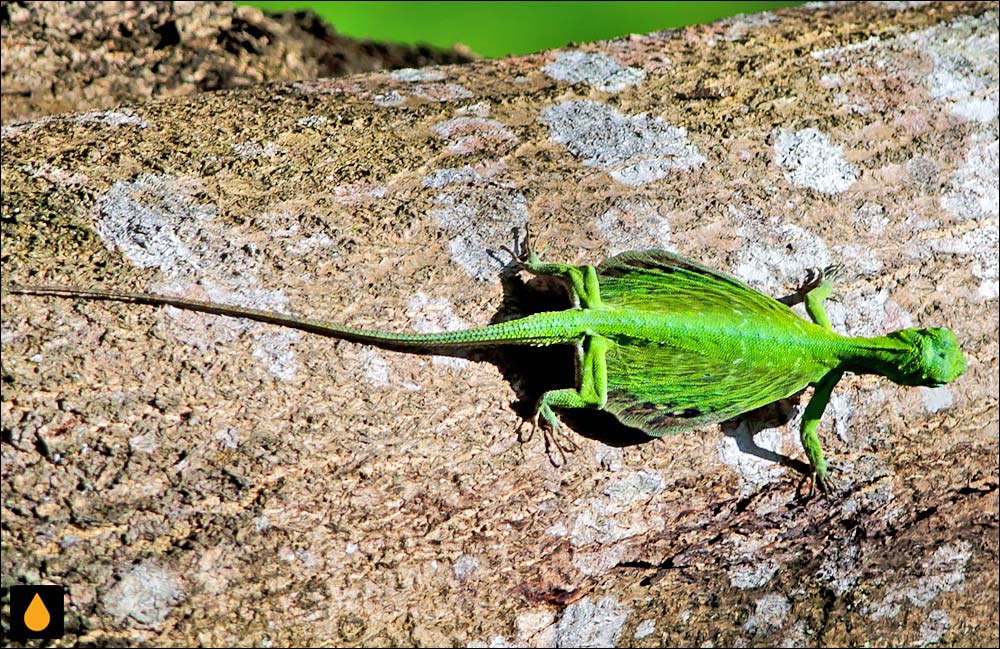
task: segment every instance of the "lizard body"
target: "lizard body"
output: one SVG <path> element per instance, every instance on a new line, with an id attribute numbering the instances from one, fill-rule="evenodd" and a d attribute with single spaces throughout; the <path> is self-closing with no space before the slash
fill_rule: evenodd
<path id="1" fill-rule="evenodd" d="M 578 350 L 577 386 L 545 392 L 537 402 L 532 425 L 543 421 L 553 431 L 561 426 L 555 410 L 565 408 L 595 408 L 609 411 L 624 423 L 654 436 L 681 432 L 721 421 L 816 386 L 805 411 L 800 436 L 816 483 L 826 491 L 833 486 L 816 430 L 833 388 L 845 372 L 881 374 L 902 385 L 938 386 L 956 379 L 967 367 L 954 335 L 949 329 L 907 329 L 872 338 L 842 336 L 833 331 L 821 303 L 832 292 L 832 278 L 820 278 L 800 294 L 812 322 L 800 318 L 784 303 L 758 292 L 730 276 L 673 253 L 657 250 L 622 253 L 597 266 L 542 263 L 526 241 L 514 255 L 518 267 L 533 274 L 557 277 L 567 285 L 573 305 L 571 309 L 538 313 L 514 320 L 464 330 L 436 333 L 402 333 L 367 330 L 282 314 L 163 295 L 49 287 L 9 287 L 9 293 L 165 305 L 224 316 L 241 317 L 355 342 L 405 348 L 424 348 L 464 346 L 573 344 Z"/>

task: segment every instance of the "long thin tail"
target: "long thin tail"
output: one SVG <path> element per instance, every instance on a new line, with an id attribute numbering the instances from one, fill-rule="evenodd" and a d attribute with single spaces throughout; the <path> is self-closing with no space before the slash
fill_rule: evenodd
<path id="1" fill-rule="evenodd" d="M 13 294 L 112 301 L 158 306 L 171 306 L 182 309 L 230 317 L 237 317 L 297 329 L 324 336 L 356 342 L 398 347 L 450 347 L 468 345 L 502 345 L 506 344 L 543 345 L 571 342 L 577 338 L 574 331 L 563 334 L 552 329 L 552 313 L 541 313 L 510 321 L 476 328 L 441 333 L 413 333 L 376 331 L 343 326 L 327 322 L 296 317 L 280 313 L 194 300 L 160 294 L 110 291 L 48 286 L 28 287 L 13 285 L 6 288 L 6 292 Z"/>

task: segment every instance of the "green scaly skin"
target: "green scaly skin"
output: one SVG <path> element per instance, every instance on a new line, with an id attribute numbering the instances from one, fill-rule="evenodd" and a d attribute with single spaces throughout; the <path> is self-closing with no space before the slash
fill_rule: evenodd
<path id="1" fill-rule="evenodd" d="M 907 329 L 876 338 L 843 337 L 832 330 L 822 304 L 832 291 L 832 268 L 785 302 L 804 301 L 813 323 L 799 318 L 784 304 L 757 292 L 733 278 L 670 253 L 659 251 L 624 253 L 599 266 L 541 263 L 526 237 L 513 254 L 518 268 L 536 275 L 557 277 L 567 285 L 574 307 L 467 330 L 427 334 L 372 331 L 276 313 L 162 295 L 49 287 L 9 287 L 9 293 L 164 305 L 223 316 L 240 317 L 355 342 L 401 348 L 571 344 L 578 347 L 578 387 L 546 391 L 536 403 L 532 431 L 542 420 L 552 432 L 561 428 L 555 409 L 588 408 L 609 410 L 623 422 L 655 436 L 687 430 L 723 420 L 815 386 L 802 420 L 801 439 L 816 485 L 825 492 L 834 488 L 816 431 L 834 387 L 845 372 L 881 374 L 902 385 L 940 386 L 965 372 L 965 362 L 953 333 L 946 329 Z"/>

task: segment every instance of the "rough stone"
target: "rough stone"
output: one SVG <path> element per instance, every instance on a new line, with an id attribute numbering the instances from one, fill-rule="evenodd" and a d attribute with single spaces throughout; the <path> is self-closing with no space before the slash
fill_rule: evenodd
<path id="1" fill-rule="evenodd" d="M 669 646 L 998 644 L 998 333 L 996 167 L 997 13 L 995 2 L 819 4 L 574 48 L 637 73 L 611 88 L 551 76 L 558 52 L 410 71 L 261 85 L 134 103 L 96 115 L 92 106 L 2 129 L 2 281 L 164 291 L 262 306 L 352 325 L 404 330 L 473 325 L 562 302 L 560 295 L 506 276 L 487 248 L 509 244 L 510 228 L 530 221 L 548 259 L 591 264 L 613 251 L 659 243 L 779 294 L 795 289 L 808 267 L 837 262 L 846 268 L 829 313 L 840 331 L 882 332 L 908 324 L 954 328 L 970 364 L 968 373 L 933 396 L 871 376 L 848 376 L 820 428 L 828 454 L 843 470 L 840 496 L 806 498 L 794 468 L 734 461 L 734 457 L 802 459 L 793 422 L 806 398 L 724 425 L 650 442 L 593 415 L 570 419 L 579 450 L 559 469 L 551 465 L 539 437 L 519 445 L 516 430 L 540 391 L 572 382 L 572 352 L 562 348 L 461 352 L 449 363 L 171 309 L 2 295 L 2 584 L 43 581 L 67 587 L 67 644 L 540 646 L 613 642 Z M 556 139 L 544 112 L 562 104 L 606 116 L 655 157 L 656 173 L 622 174 L 640 164 L 611 141 Z M 757 432 L 765 449 L 746 443 Z"/>

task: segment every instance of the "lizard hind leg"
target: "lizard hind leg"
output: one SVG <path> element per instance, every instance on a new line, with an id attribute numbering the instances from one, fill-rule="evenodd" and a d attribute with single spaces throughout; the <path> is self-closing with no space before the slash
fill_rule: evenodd
<path id="1" fill-rule="evenodd" d="M 544 421 L 543 425 L 547 452 L 552 463 L 556 465 L 556 457 L 564 461 L 566 453 L 575 451 L 578 447 L 568 430 L 555 413 L 554 409 L 595 408 L 599 409 L 605 406 L 607 399 L 607 368 L 605 357 L 610 341 L 599 336 L 592 336 L 585 339 L 583 346 L 583 357 L 580 367 L 579 389 L 566 388 L 547 391 L 538 399 L 533 419 L 533 431 L 538 425 L 540 419 Z"/>

